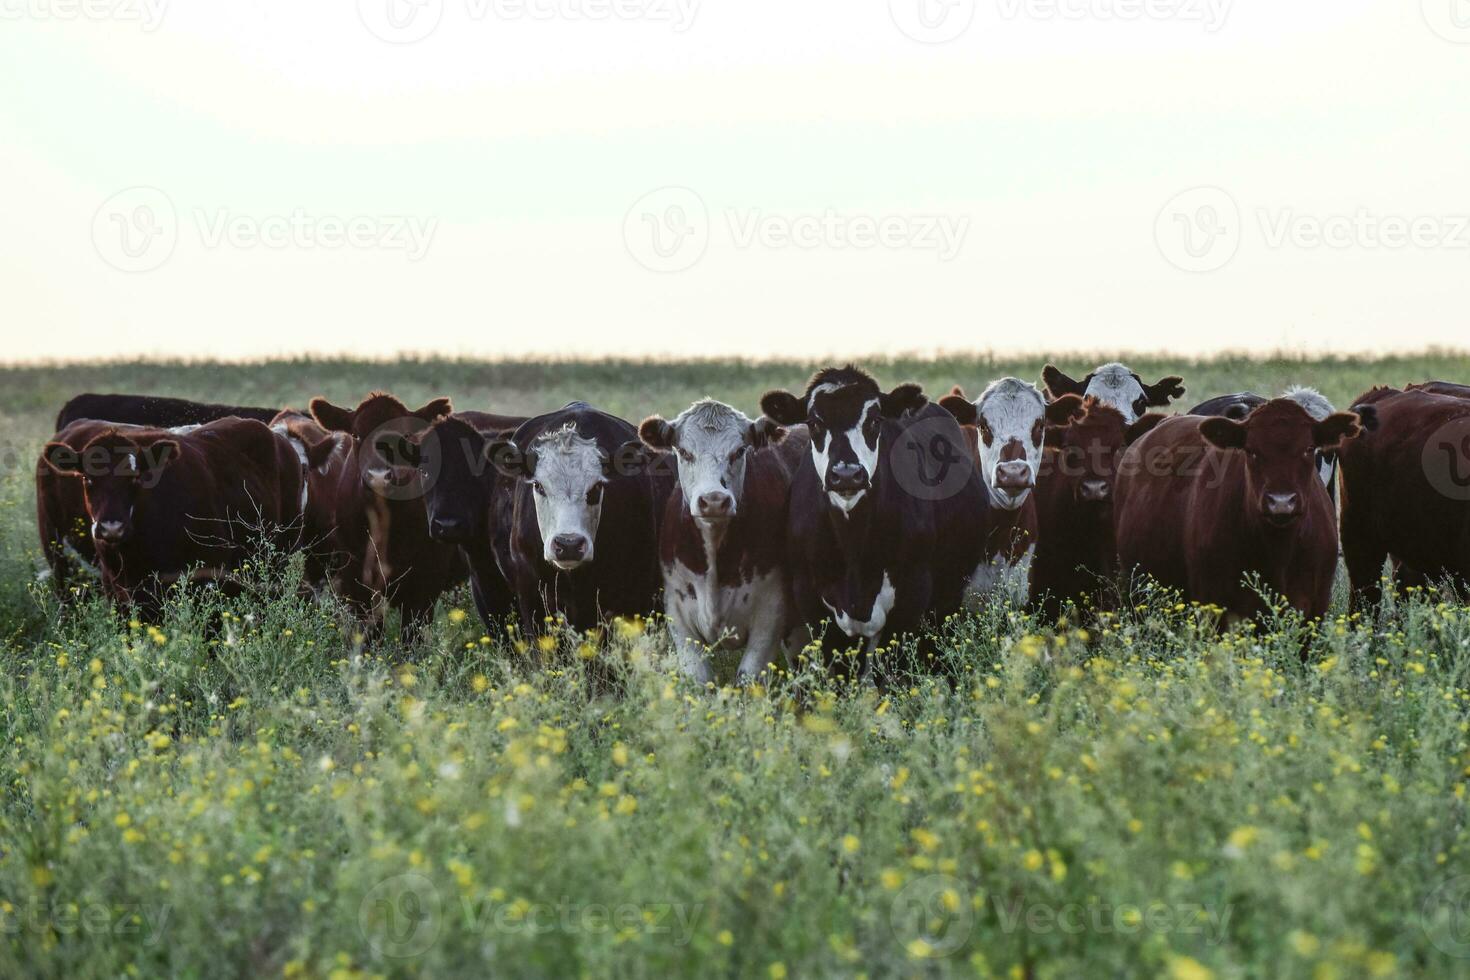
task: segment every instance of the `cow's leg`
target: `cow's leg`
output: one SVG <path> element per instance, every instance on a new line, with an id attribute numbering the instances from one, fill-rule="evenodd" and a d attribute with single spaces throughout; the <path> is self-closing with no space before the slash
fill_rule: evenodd
<path id="1" fill-rule="evenodd" d="M 668 620 L 670 637 L 675 649 L 678 668 L 682 675 L 701 685 L 712 683 L 716 678 L 703 644 L 693 637 L 682 622 L 672 604 L 666 604 L 666 613 Z"/>
<path id="2" fill-rule="evenodd" d="M 1384 565 L 1388 557 L 1388 550 L 1379 543 L 1376 536 L 1370 529 L 1344 526 L 1342 537 L 1342 549 L 1349 576 L 1350 590 L 1350 611 L 1376 610 L 1382 599 L 1382 578 Z"/>

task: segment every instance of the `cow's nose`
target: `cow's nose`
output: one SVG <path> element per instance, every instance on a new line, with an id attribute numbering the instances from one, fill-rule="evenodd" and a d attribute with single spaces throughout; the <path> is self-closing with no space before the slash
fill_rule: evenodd
<path id="1" fill-rule="evenodd" d="M 93 535 L 100 541 L 112 544 L 118 543 L 126 538 L 126 527 L 122 521 L 103 521 L 97 523 Z"/>
<path id="2" fill-rule="evenodd" d="M 730 517 L 733 513 L 734 503 L 732 496 L 728 493 L 723 491 L 715 491 L 700 495 L 696 501 L 700 518 L 713 519 L 721 519 Z"/>
<path id="3" fill-rule="evenodd" d="M 552 550 L 554 559 L 558 562 L 573 563 L 581 562 L 585 559 L 588 547 L 588 542 L 585 536 L 578 534 L 559 534 L 552 539 Z"/>
<path id="4" fill-rule="evenodd" d="M 837 462 L 828 468 L 826 483 L 829 491 L 844 495 L 852 495 L 868 488 L 868 473 L 860 464 Z"/>
<path id="5" fill-rule="evenodd" d="M 997 489 L 1009 491 L 1013 493 L 1032 488 L 1031 470 L 1028 464 L 1023 462 L 1003 462 L 998 464 L 996 468 L 995 484 Z"/>
<path id="6" fill-rule="evenodd" d="M 450 517 L 435 517 L 430 523 L 430 536 L 437 541 L 446 542 L 456 542 L 462 540 L 464 536 L 464 523 L 458 519 Z"/>
<path id="7" fill-rule="evenodd" d="M 1264 509 L 1267 516 L 1275 521 L 1287 521 L 1300 515 L 1302 507 L 1300 495 L 1294 492 L 1288 493 L 1266 493 L 1264 501 Z"/>
<path id="8" fill-rule="evenodd" d="M 1080 499 L 1084 501 L 1107 501 L 1110 496 L 1110 487 L 1108 481 L 1099 479 L 1081 480 L 1079 491 Z"/>

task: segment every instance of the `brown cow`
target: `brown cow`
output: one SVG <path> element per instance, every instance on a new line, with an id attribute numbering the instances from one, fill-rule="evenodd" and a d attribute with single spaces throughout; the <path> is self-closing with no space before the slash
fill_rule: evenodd
<path id="1" fill-rule="evenodd" d="M 959 385 L 939 402 L 960 423 L 972 457 L 983 478 L 989 498 L 983 533 L 984 559 L 971 580 L 968 597 L 971 606 L 982 604 L 998 593 L 1025 588 L 1037 539 L 1037 515 L 1034 491 L 1043 453 L 1046 425 L 1066 425 L 1081 405 L 1081 397 L 1069 394 L 1049 404 L 1036 386 L 1016 378 L 1004 378 L 990 384 L 975 402 L 968 401 Z"/>
<path id="2" fill-rule="evenodd" d="M 294 449 L 262 422 L 232 417 L 200 426 L 158 429 L 84 420 L 71 423 L 43 450 L 41 463 L 62 485 L 37 488 L 42 510 L 41 534 L 49 555 L 76 524 L 75 489 L 80 487 L 82 508 L 105 593 L 117 604 L 150 619 L 158 616 L 161 588 L 189 574 L 193 581 L 223 581 L 265 541 L 287 549 L 299 533 L 301 466 Z"/>
<path id="3" fill-rule="evenodd" d="M 1317 452 L 1336 448 L 1359 433 L 1358 415 L 1338 412 L 1318 422 L 1296 401 L 1278 397 L 1258 407 L 1242 421 L 1221 417 L 1177 416 L 1164 422 L 1126 451 L 1120 467 L 1116 529 L 1119 557 L 1124 571 L 1140 570 L 1191 600 L 1220 606 L 1230 618 L 1258 618 L 1267 610 L 1248 578 L 1253 576 L 1309 618 L 1320 618 L 1328 609 L 1338 553 L 1333 505 L 1316 471 Z"/>
<path id="4" fill-rule="evenodd" d="M 1117 573 L 1117 554 L 1114 537 L 1113 492 L 1118 460 L 1125 448 L 1166 418 L 1160 414 L 1146 414 L 1129 424 L 1120 411 L 1090 395 L 1075 405 L 1069 424 L 1048 426 L 1045 435 L 1046 446 L 1036 489 L 1038 543 L 1031 567 L 1030 602 L 1045 615 L 1055 617 L 1067 602 L 1098 601 L 1100 588 Z"/>
<path id="5" fill-rule="evenodd" d="M 1342 547 L 1352 587 L 1354 608 L 1376 604 L 1381 597 L 1380 579 L 1385 558 L 1391 556 L 1398 567 L 1401 587 L 1449 575 L 1462 583 L 1470 581 L 1470 435 L 1470 402 L 1459 395 L 1436 393 L 1439 382 L 1433 387 L 1416 385 L 1405 391 L 1378 387 L 1360 396 L 1353 409 L 1375 414 L 1376 424 L 1342 450 Z"/>
<path id="6" fill-rule="evenodd" d="M 412 412 L 394 396 L 375 391 L 353 409 L 340 408 L 319 397 L 310 401 L 311 416 L 326 430 L 348 435 L 341 464 L 330 467 L 332 478 L 323 489 L 333 515 L 327 550 L 330 555 L 327 575 L 333 591 L 347 601 L 367 622 L 372 636 L 381 631 L 384 606 L 401 611 L 404 640 L 413 643 L 429 620 L 437 597 L 465 577 L 464 563 L 456 548 L 430 539 L 422 489 L 415 467 L 392 463 L 380 454 L 385 435 L 415 433 L 451 411 L 449 399 L 439 398 Z"/>
<path id="7" fill-rule="evenodd" d="M 304 585 L 312 593 L 318 594 L 329 585 L 329 570 L 332 566 L 333 530 L 336 525 L 334 490 L 350 460 L 351 437 L 343 433 L 327 431 L 310 416 L 293 409 L 285 409 L 271 421 L 271 429 L 289 442 L 299 457 L 303 472 L 301 499 L 302 520 L 299 547 L 305 557 Z"/>

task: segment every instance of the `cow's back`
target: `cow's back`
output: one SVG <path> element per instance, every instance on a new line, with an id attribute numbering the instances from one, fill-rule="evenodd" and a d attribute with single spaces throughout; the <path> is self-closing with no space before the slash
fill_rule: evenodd
<path id="1" fill-rule="evenodd" d="M 150 395 L 85 393 L 71 398 L 59 412 L 56 427 L 58 431 L 77 420 L 85 419 L 159 428 L 170 428 L 203 424 L 233 416 L 268 423 L 279 413 L 277 409 L 196 402 L 184 399 Z"/>

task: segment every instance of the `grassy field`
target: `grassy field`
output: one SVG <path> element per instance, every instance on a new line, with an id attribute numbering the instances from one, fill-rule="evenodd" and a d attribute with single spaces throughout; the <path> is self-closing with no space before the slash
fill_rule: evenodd
<path id="1" fill-rule="evenodd" d="M 963 667 L 959 685 L 834 692 L 810 671 L 760 691 L 697 691 L 677 679 L 657 624 L 617 623 L 603 636 L 524 647 L 483 631 L 464 592 L 445 597 L 423 648 L 361 650 L 339 608 L 300 602 L 181 598 L 159 629 L 119 621 L 98 601 L 62 611 L 38 580 L 31 472 L 57 408 L 76 391 L 145 391 L 244 403 L 301 405 L 318 393 L 349 404 L 374 387 L 416 402 L 447 393 L 459 407 L 530 413 L 580 397 L 634 420 L 714 394 L 752 413 L 763 389 L 801 384 L 810 364 L 296 362 L 252 366 L 140 364 L 0 370 L 0 416 L 8 433 L 0 486 L 0 775 L 0 976 L 648 976 L 1365 977 L 1470 975 L 1470 839 L 1464 801 L 1470 765 L 1470 609 L 1436 592 L 1320 628 L 1309 665 L 1297 657 L 1303 626 L 1287 619 L 1257 634 L 1215 635 L 1201 612 L 1157 595 L 1104 622 L 1043 624 L 1007 608 L 946 625 L 941 646 Z M 1470 357 L 1429 356 L 1381 361 L 1134 361 L 1141 375 L 1183 374 L 1192 401 L 1226 391 L 1315 384 L 1341 407 L 1371 383 L 1470 377 Z M 959 359 L 871 363 L 882 383 L 918 379 L 933 393 L 1013 373 L 1035 379 L 1043 363 Z M 1095 360 L 1058 358 L 1080 377 Z"/>

